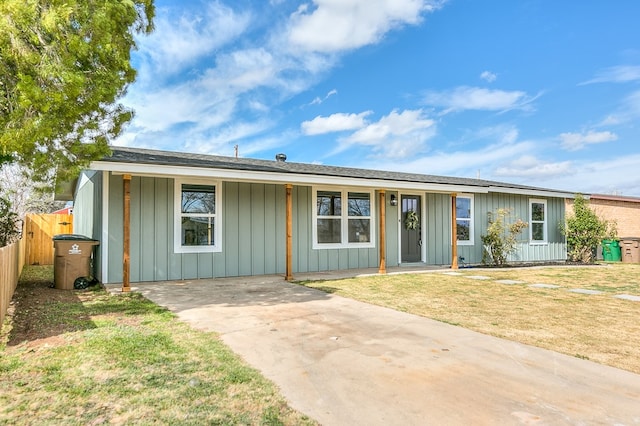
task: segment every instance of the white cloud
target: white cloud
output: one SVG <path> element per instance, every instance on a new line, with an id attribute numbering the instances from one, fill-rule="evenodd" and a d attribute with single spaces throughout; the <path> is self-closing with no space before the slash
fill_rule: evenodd
<path id="1" fill-rule="evenodd" d="M 426 104 L 445 108 L 445 112 L 453 111 L 470 110 L 504 111 L 514 109 L 526 109 L 535 98 L 527 95 L 526 92 L 518 91 L 513 91 L 493 90 L 475 87 L 461 86 L 449 91 L 437 92 L 427 92 L 425 99 Z"/>
<path id="2" fill-rule="evenodd" d="M 306 135 L 315 135 L 359 129 L 365 126 L 366 124 L 365 118 L 373 112 L 370 111 L 367 111 L 357 114 L 336 113 L 327 117 L 317 116 L 312 120 L 303 122 L 301 125 L 302 132 Z"/>
<path id="3" fill-rule="evenodd" d="M 426 118 L 422 110 L 406 110 L 400 113 L 394 110 L 388 115 L 381 118 L 378 122 L 369 124 L 365 127 L 357 131 L 345 140 L 350 142 L 368 145 L 375 145 L 385 141 L 389 138 L 410 135 L 415 135 L 427 129 L 432 128 L 435 124 L 434 120 Z"/>
<path id="4" fill-rule="evenodd" d="M 233 141 L 268 137 L 264 134 L 274 125 L 272 108 L 307 89 L 336 64 L 342 51 L 377 42 L 389 31 L 407 25 L 419 23 L 423 15 L 445 4 L 443 0 L 314 0 L 307 7 L 270 25 L 264 25 L 263 15 L 256 11 L 239 13 L 219 2 L 211 2 L 197 11 L 171 16 L 179 9 L 159 8 L 155 23 L 158 30 L 150 36 L 139 40 L 139 50 L 134 53 L 134 62 L 139 66 L 138 80 L 131 86 L 123 102 L 136 111 L 135 118 L 117 143 L 140 146 L 154 140 L 158 148 L 182 149 L 186 146 L 198 152 L 216 152 Z M 305 135 L 360 130 L 341 141 L 342 145 L 355 144 L 371 146 L 401 144 L 418 147 L 435 132 L 435 124 L 418 113 L 407 111 L 400 113 L 394 112 L 377 123 L 369 123 L 366 119 L 370 112 L 317 117 L 301 126 Z M 338 92 L 334 89 L 310 103 L 320 104 Z M 265 13 L 275 7 L 284 7 L 280 0 L 272 0 Z M 238 127 L 232 130 L 229 123 L 238 121 Z M 250 120 L 260 124 L 256 126 L 246 125 Z M 401 147 L 395 146 L 396 152 L 405 152 Z M 405 126 L 413 120 L 416 127 Z M 392 123 L 405 119 L 405 124 Z"/>
<path id="5" fill-rule="evenodd" d="M 333 155 L 355 146 L 367 146 L 370 150 L 370 156 L 374 157 L 378 156 L 387 159 L 398 159 L 411 157 L 425 149 L 424 143 L 436 134 L 435 121 L 426 117 L 422 110 L 405 110 L 400 113 L 394 110 L 389 115 L 382 117 L 379 121 L 367 124 L 349 136 L 339 140 L 340 145 L 329 155 Z"/>
<path id="6" fill-rule="evenodd" d="M 609 114 L 602 120 L 598 123 L 597 127 L 614 126 L 626 123 L 640 118 L 640 90 L 631 93 L 624 98 L 618 108 L 613 112 Z"/>
<path id="7" fill-rule="evenodd" d="M 472 139 L 483 139 L 486 141 L 497 141 L 502 144 L 509 144 L 516 143 L 519 135 L 519 131 L 518 128 L 512 125 L 504 124 L 489 127 L 485 127 L 478 129 L 474 129 L 472 133 Z"/>
<path id="8" fill-rule="evenodd" d="M 261 121 L 249 122 L 234 122 L 230 125 L 219 129 L 212 135 L 206 139 L 207 141 L 204 147 L 199 152 L 205 153 L 209 152 L 206 145 L 210 143 L 216 145 L 220 145 L 234 143 L 241 141 L 247 140 L 255 135 L 262 133 L 266 129 L 270 127 L 271 123 L 266 120 Z"/>
<path id="9" fill-rule="evenodd" d="M 218 2 L 211 2 L 206 5 L 200 14 L 187 15 L 186 13 L 176 19 L 165 10 L 163 15 L 160 10 L 155 20 L 156 29 L 151 35 L 142 37 L 137 40 L 139 49 L 135 56 L 142 58 L 141 76 L 149 76 L 151 82 L 165 76 L 174 74 L 192 65 L 201 58 L 211 54 L 217 49 L 233 40 L 246 30 L 250 22 L 250 17 L 247 13 L 237 14 L 231 9 Z"/>
<path id="10" fill-rule="evenodd" d="M 312 120 L 303 122 L 301 126 L 304 135 L 316 135 L 334 132 L 356 130 L 352 134 L 339 139 L 339 146 L 329 154 L 329 156 L 337 154 L 355 146 L 365 146 L 369 148 L 371 156 L 383 156 L 387 158 L 405 158 L 424 150 L 424 142 L 434 136 L 436 132 L 435 121 L 426 117 L 422 110 L 406 110 L 399 112 L 394 110 L 376 122 L 370 122 L 365 119 L 371 115 L 372 111 L 367 111 L 357 114 L 336 113 L 326 117 L 318 116 Z"/>
<path id="11" fill-rule="evenodd" d="M 497 75 L 496 74 L 489 71 L 484 71 L 480 74 L 480 78 L 490 83 L 495 81 L 497 79 Z"/>
<path id="12" fill-rule="evenodd" d="M 625 121 L 627 121 L 622 116 L 615 114 L 608 114 L 602 121 L 597 124 L 597 126 L 601 127 L 608 126 L 615 126 L 621 124 Z"/>
<path id="13" fill-rule="evenodd" d="M 330 97 L 337 94 L 338 93 L 336 89 L 333 89 L 327 93 L 324 98 L 316 97 L 313 101 L 308 104 L 310 105 L 317 105 L 321 104 L 325 101 Z"/>
<path id="14" fill-rule="evenodd" d="M 597 83 L 622 83 L 640 80 L 640 66 L 633 66 L 626 65 L 622 66 L 616 66 L 607 68 L 597 73 L 594 78 L 579 84 L 582 85 Z"/>
<path id="15" fill-rule="evenodd" d="M 213 97 L 210 92 L 204 90 L 199 81 L 194 82 L 186 82 L 182 85 L 166 87 L 160 90 L 147 92 L 139 89 L 130 93 L 127 97 L 127 104 L 133 107 L 136 113 L 133 123 L 134 128 L 129 130 L 152 131 L 168 131 L 174 126 L 181 123 L 193 123 L 203 127 L 219 125 L 229 121 L 236 108 L 236 99 L 232 97 Z"/>
<path id="16" fill-rule="evenodd" d="M 416 24 L 420 22 L 422 13 L 434 11 L 442 5 L 444 1 L 420 0 L 313 0 L 313 6 L 306 4 L 302 5 L 292 16 L 288 33 L 288 41 L 293 45 L 308 51 L 330 53 L 353 49 L 378 42 L 389 30 L 408 24 Z"/>
<path id="17" fill-rule="evenodd" d="M 208 89 L 217 89 L 227 87 L 233 88 L 234 91 L 240 93 L 263 86 L 270 86 L 274 87 L 278 85 L 278 74 L 281 70 L 281 66 L 271 52 L 263 48 L 249 49 L 237 50 L 223 55 L 219 55 L 217 61 L 217 66 L 208 70 L 204 75 L 203 82 Z"/>
<path id="18" fill-rule="evenodd" d="M 562 176 L 572 172 L 573 168 L 572 162 L 568 161 L 554 162 L 546 162 L 532 155 L 524 155 L 504 165 L 496 168 L 493 173 L 494 176 L 505 177 L 522 177 L 546 180 L 558 176 Z"/>
<path id="19" fill-rule="evenodd" d="M 567 150 L 572 151 L 576 151 L 581 149 L 588 145 L 609 142 L 617 140 L 618 136 L 614 133 L 607 131 L 597 132 L 593 131 L 589 131 L 585 133 L 573 133 L 569 132 L 560 134 L 560 138 L 562 141 L 562 147 Z"/>
<path id="20" fill-rule="evenodd" d="M 626 97 L 624 101 L 624 109 L 635 118 L 640 117 L 640 91 L 635 91 Z"/>
<path id="21" fill-rule="evenodd" d="M 457 151 L 452 150 L 431 152 L 428 156 L 421 156 L 411 161 L 400 164 L 396 166 L 385 162 L 374 168 L 388 169 L 425 174 L 467 177 L 476 177 L 479 170 L 493 169 L 494 165 L 503 163 L 534 148 L 534 144 L 527 142 L 509 144 L 499 143 L 487 145 L 479 149 L 461 149 Z M 486 179 L 490 178 L 483 173 L 482 178 Z"/>
<path id="22" fill-rule="evenodd" d="M 640 177 L 632 173 L 627 173 L 621 178 L 624 171 L 640 170 L 640 154 L 624 155 L 601 158 L 597 161 L 575 161 L 568 173 L 555 176 L 548 180 L 550 187 L 558 189 L 563 189 L 571 192 L 592 193 L 617 193 L 621 195 L 640 196 Z M 536 186 L 536 179 L 531 179 L 531 184 Z"/>

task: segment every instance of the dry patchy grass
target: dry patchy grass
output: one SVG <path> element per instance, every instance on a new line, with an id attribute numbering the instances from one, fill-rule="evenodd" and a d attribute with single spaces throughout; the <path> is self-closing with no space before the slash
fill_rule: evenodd
<path id="1" fill-rule="evenodd" d="M 52 279 L 51 268 L 30 267 L 25 269 L 14 299 L 13 309 L 0 338 L 0 424 L 65 424 L 69 425 L 130 424 L 234 424 L 286 425 L 315 424 L 312 420 L 290 408 L 275 386 L 245 364 L 222 343 L 216 334 L 197 331 L 177 320 L 173 314 L 134 293 L 113 297 L 100 289 L 89 291 L 66 291 L 49 288 Z"/>
<path id="2" fill-rule="evenodd" d="M 303 284 L 347 297 L 427 317 L 480 332 L 556 351 L 635 372 L 640 374 L 640 302 L 619 299 L 611 296 L 618 294 L 640 295 L 640 265 L 613 264 L 604 266 L 486 269 L 463 269 L 458 277 L 439 272 L 418 274 L 375 276 L 331 281 L 307 282 Z M 567 290 L 578 288 L 602 291 L 599 295 L 578 294 Z M 557 284 L 560 288 L 532 288 L 529 284 Z M 524 281 L 523 283 L 509 285 L 497 283 L 496 280 Z M 490 280 L 476 280 L 468 277 L 475 275 L 488 276 Z"/>

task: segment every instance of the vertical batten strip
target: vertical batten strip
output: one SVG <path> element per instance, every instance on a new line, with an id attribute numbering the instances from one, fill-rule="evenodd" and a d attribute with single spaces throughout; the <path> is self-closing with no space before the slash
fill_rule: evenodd
<path id="1" fill-rule="evenodd" d="M 380 243 L 379 252 L 380 261 L 379 264 L 379 274 L 386 274 L 386 235 L 385 231 L 386 215 L 386 195 L 385 190 L 380 190 L 379 193 L 380 217 L 379 222 L 379 245 Z"/>
<path id="2" fill-rule="evenodd" d="M 292 202 L 292 192 L 293 184 L 285 184 L 286 194 L 286 267 L 285 280 L 289 281 L 293 281 L 292 268 L 292 235 L 293 231 L 292 218 L 292 211 L 293 207 Z"/>
<path id="3" fill-rule="evenodd" d="M 123 177 L 123 275 L 122 292 L 130 292 L 130 230 L 130 201 L 131 203 L 130 191 L 131 175 L 125 174 Z"/>
<path id="4" fill-rule="evenodd" d="M 451 224 L 452 234 L 452 239 L 451 237 L 452 245 L 452 256 L 451 269 L 458 269 L 458 264 L 457 241 L 457 219 L 456 221 L 457 216 L 456 211 L 457 197 L 457 193 L 451 193 L 452 210 L 451 217 L 452 226 Z"/>

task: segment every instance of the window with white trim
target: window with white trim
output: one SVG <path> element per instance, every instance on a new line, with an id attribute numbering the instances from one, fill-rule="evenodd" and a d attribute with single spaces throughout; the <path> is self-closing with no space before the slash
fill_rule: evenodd
<path id="1" fill-rule="evenodd" d="M 317 249 L 324 248 L 357 247 L 374 247 L 374 225 L 373 204 L 374 196 L 373 191 L 366 191 L 338 189 L 325 190 L 321 189 L 314 189 L 314 196 L 315 202 L 313 220 L 313 247 Z"/>
<path id="2" fill-rule="evenodd" d="M 474 219 L 474 210 L 473 195 L 457 195 L 456 200 L 456 219 L 457 241 L 458 245 L 474 245 L 474 231 L 473 227 Z"/>
<path id="3" fill-rule="evenodd" d="M 547 201 L 538 199 L 529 199 L 529 236 L 531 244 L 542 244 L 547 243 Z"/>
<path id="4" fill-rule="evenodd" d="M 175 184 L 175 196 L 174 251 L 183 253 L 196 252 L 214 252 L 221 251 L 221 215 L 219 210 L 220 202 L 220 185 L 207 182 L 177 180 Z"/>

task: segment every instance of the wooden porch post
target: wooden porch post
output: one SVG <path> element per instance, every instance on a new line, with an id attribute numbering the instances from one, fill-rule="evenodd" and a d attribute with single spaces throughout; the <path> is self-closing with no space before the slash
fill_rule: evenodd
<path id="1" fill-rule="evenodd" d="M 380 255 L 379 274 L 386 274 L 386 235 L 385 231 L 386 215 L 386 195 L 385 190 L 380 190 L 379 193 L 380 215 L 379 224 L 379 245 Z"/>
<path id="2" fill-rule="evenodd" d="M 122 292 L 130 292 L 130 187 L 131 175 L 125 174 L 123 177 L 123 275 Z"/>
<path id="3" fill-rule="evenodd" d="M 457 196 L 456 192 L 451 194 L 452 206 L 451 220 L 452 238 L 452 260 L 451 269 L 458 269 L 457 239 L 457 221 L 456 204 Z"/>
<path id="4" fill-rule="evenodd" d="M 285 184 L 286 194 L 286 265 L 285 280 L 289 281 L 293 281 L 292 268 L 292 227 L 292 192 L 293 184 Z"/>

